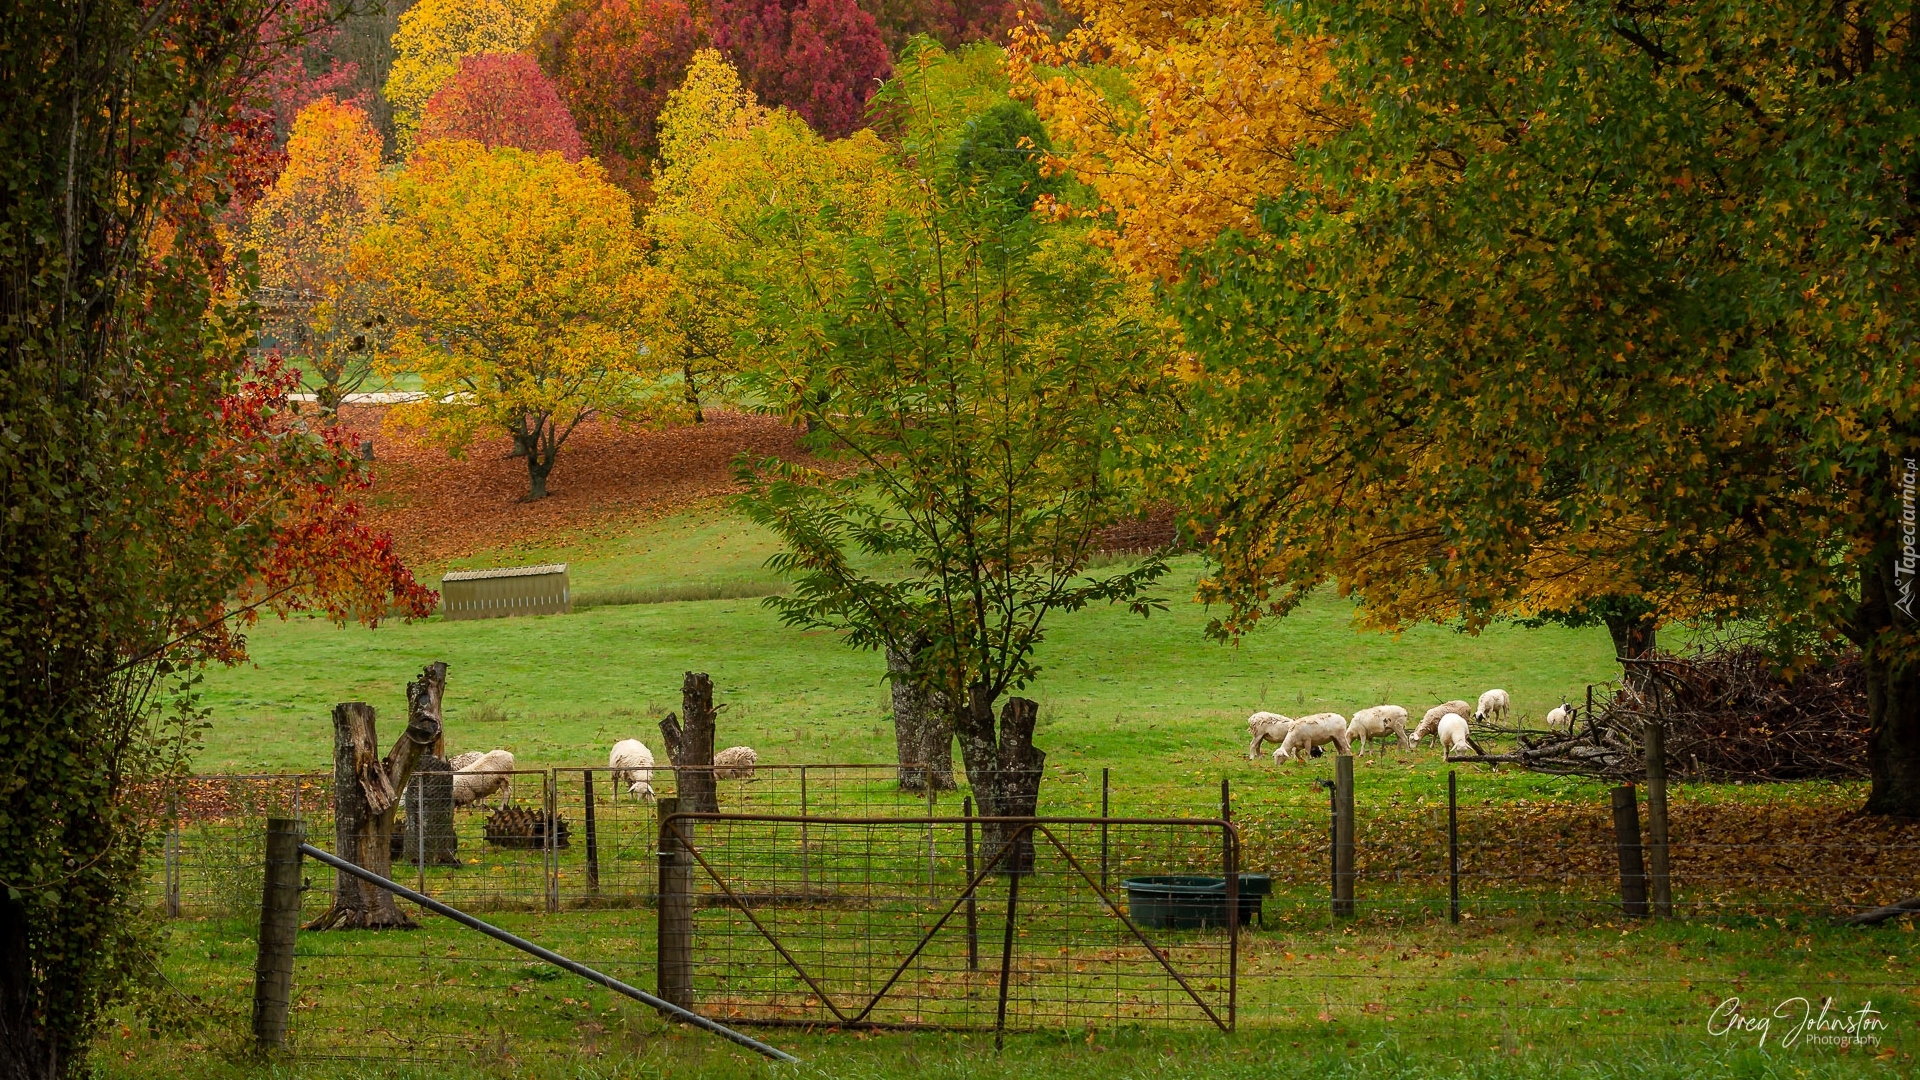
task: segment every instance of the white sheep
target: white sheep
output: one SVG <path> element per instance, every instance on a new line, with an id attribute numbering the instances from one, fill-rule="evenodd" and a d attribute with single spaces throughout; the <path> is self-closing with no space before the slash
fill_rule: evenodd
<path id="1" fill-rule="evenodd" d="M 1417 745 L 1419 741 L 1429 735 L 1434 734 L 1441 719 L 1451 713 L 1465 716 L 1471 707 L 1465 700 L 1452 700 L 1436 706 L 1426 712 L 1421 722 L 1411 735 L 1409 745 Z"/>
<path id="2" fill-rule="evenodd" d="M 1450 713 L 1441 719 L 1437 729 L 1439 743 L 1446 757 L 1451 758 L 1456 752 L 1467 753 L 1473 751 L 1469 739 L 1469 728 L 1467 720 L 1456 713 Z"/>
<path id="3" fill-rule="evenodd" d="M 1249 761 L 1256 759 L 1265 742 L 1270 741 L 1277 743 L 1282 743 L 1295 721 L 1288 717 L 1270 712 L 1260 711 L 1250 715 L 1247 724 L 1251 738 L 1248 754 Z"/>
<path id="4" fill-rule="evenodd" d="M 733 746 L 714 754 L 714 775 L 717 780 L 749 780 L 753 779 L 757 758 L 757 752 L 748 746 Z"/>
<path id="5" fill-rule="evenodd" d="M 1394 734 L 1399 742 L 1404 744 L 1407 740 L 1406 729 L 1408 713 L 1404 707 L 1389 704 L 1376 706 L 1361 710 L 1354 714 L 1347 730 L 1349 741 L 1358 740 L 1362 752 L 1364 752 L 1369 738 L 1382 736 L 1388 733 Z"/>
<path id="6" fill-rule="evenodd" d="M 1574 714 L 1572 706 L 1568 703 L 1563 703 L 1549 712 L 1546 717 L 1547 726 L 1551 730 L 1564 730 L 1571 733 L 1574 725 Z"/>
<path id="7" fill-rule="evenodd" d="M 503 793 L 499 804 L 503 807 L 511 800 L 512 787 L 510 773 L 514 768 L 515 760 L 512 753 L 504 750 L 495 750 L 484 753 L 470 752 L 456 756 L 449 763 L 453 773 L 453 805 L 457 807 L 470 805 L 497 792 Z"/>
<path id="8" fill-rule="evenodd" d="M 1291 758 L 1304 763 L 1312 749 L 1330 742 L 1336 746 L 1340 754 L 1350 754 L 1350 744 L 1347 732 L 1348 727 L 1346 718 L 1336 713 L 1320 713 L 1301 718 L 1294 723 L 1274 755 L 1275 765 L 1285 758 Z"/>
<path id="9" fill-rule="evenodd" d="M 655 760 L 649 748 L 638 739 L 624 739 L 613 745 L 609 757 L 609 764 L 614 784 L 628 784 L 627 792 L 647 802 L 655 801 L 655 793 L 651 785 Z"/>
<path id="10" fill-rule="evenodd" d="M 1509 696 L 1504 689 L 1490 689 L 1481 695 L 1473 717 L 1476 722 L 1483 722 L 1497 717 L 1502 720 L 1506 719 L 1509 708 Z"/>

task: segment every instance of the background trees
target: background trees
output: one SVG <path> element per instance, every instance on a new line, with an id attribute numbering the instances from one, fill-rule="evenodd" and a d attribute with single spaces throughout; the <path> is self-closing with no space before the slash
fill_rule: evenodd
<path id="1" fill-rule="evenodd" d="M 644 164 L 657 150 L 656 119 L 670 91 L 682 80 L 689 60 L 704 38 L 704 29 L 686 0 L 569 0 L 555 8 L 541 30 L 538 44 L 540 64 L 559 86 L 591 147 L 615 179 L 631 190 L 644 185 L 648 173 Z"/>
<path id="2" fill-rule="evenodd" d="M 458 71 L 460 58 L 482 54 L 518 52 L 532 45 L 540 24 L 553 5 L 553 0 L 420 0 L 404 13 L 392 38 L 393 62 L 382 92 L 392 107 L 396 141 L 402 151 L 411 148 L 427 102 Z"/>
<path id="3" fill-rule="evenodd" d="M 461 58 L 457 72 L 427 100 L 417 138 L 422 141 L 445 138 L 473 140 L 489 148 L 510 147 L 524 150 L 557 152 L 568 161 L 578 161 L 585 153 L 585 145 L 566 106 L 553 85 L 530 56 L 517 54 L 485 54 Z"/>
<path id="4" fill-rule="evenodd" d="M 486 148 L 468 141 L 437 141 L 422 145 L 392 190 L 393 221 L 369 233 L 354 256 L 357 272 L 377 288 L 397 327 L 382 363 L 417 374 L 428 397 L 400 414 L 458 451 L 483 427 L 506 432 L 528 464 L 530 500 L 542 499 L 561 446 L 581 422 L 602 412 L 636 412 L 656 391 L 659 361 L 642 348 L 642 313 L 650 279 L 630 200 L 590 158 L 571 164 L 557 154 Z"/>
<path id="5" fill-rule="evenodd" d="M 250 241 L 258 255 L 259 281 L 268 316 L 264 330 L 269 342 L 293 359 L 304 385 L 313 392 L 324 415 L 335 414 L 344 395 L 356 391 L 369 373 L 385 317 L 367 307 L 364 291 L 347 273 L 347 258 L 353 244 L 381 213 L 380 140 L 362 110 L 324 97 L 300 111 L 287 144 L 287 165 L 252 210 Z"/>
<path id="6" fill-rule="evenodd" d="M 891 74 L 891 61 L 874 19 L 851 0 L 712 0 L 712 41 L 741 74 L 742 80 L 763 102 L 792 109 L 820 133 L 831 138 L 845 136 L 862 126 L 866 102 L 880 83 Z"/>

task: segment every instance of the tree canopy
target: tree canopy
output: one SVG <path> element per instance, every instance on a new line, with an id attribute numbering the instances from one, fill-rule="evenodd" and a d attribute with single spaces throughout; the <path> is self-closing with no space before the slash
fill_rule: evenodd
<path id="1" fill-rule="evenodd" d="M 392 39 L 393 61 L 383 92 L 392 107 L 396 138 L 403 150 L 411 148 L 428 100 L 459 71 L 461 58 L 483 54 L 519 52 L 530 47 L 555 0 L 420 0 L 403 13 Z"/>
<path id="2" fill-rule="evenodd" d="M 421 141 L 445 138 L 472 140 L 489 148 L 510 147 L 524 150 L 557 152 L 569 161 L 579 161 L 587 148 L 556 88 L 530 56 L 521 53 L 496 54 L 462 57 L 457 73 L 428 99 L 417 138 Z"/>

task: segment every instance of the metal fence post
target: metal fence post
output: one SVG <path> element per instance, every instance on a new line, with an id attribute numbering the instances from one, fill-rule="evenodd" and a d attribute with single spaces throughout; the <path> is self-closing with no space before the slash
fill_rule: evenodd
<path id="1" fill-rule="evenodd" d="M 1334 888 L 1333 915 L 1349 917 L 1356 913 L 1354 894 L 1354 871 L 1355 837 L 1353 759 L 1349 754 L 1336 755 L 1334 846 Z"/>
<path id="2" fill-rule="evenodd" d="M 558 805 L 557 775 L 550 769 L 543 778 L 543 798 L 546 816 L 544 845 L 545 849 L 544 869 L 546 877 L 545 884 L 545 910 L 550 914 L 558 912 Z"/>
<path id="3" fill-rule="evenodd" d="M 974 853 L 973 806 L 971 795 L 965 797 L 963 804 L 965 867 L 968 886 L 966 897 L 966 925 L 968 970 L 978 970 L 978 931 L 976 901 L 976 891 L 974 887 L 975 865 Z"/>
<path id="4" fill-rule="evenodd" d="M 932 819 L 936 812 L 936 788 L 930 766 L 925 771 L 926 779 L 927 811 L 928 821 L 926 831 L 927 855 L 927 879 L 929 907 L 937 905 L 935 878 L 936 874 L 936 853 L 934 825 Z"/>
<path id="5" fill-rule="evenodd" d="M 1612 811 L 1620 875 L 1620 896 L 1624 912 L 1631 916 L 1645 916 L 1648 910 L 1645 871 L 1642 855 L 1635 788 L 1630 784 L 1617 787 L 1612 792 Z"/>
<path id="6" fill-rule="evenodd" d="M 1664 759 L 1664 725 L 1657 721 L 1647 720 L 1644 729 L 1647 790 L 1648 860 L 1651 877 L 1652 912 L 1658 917 L 1671 918 L 1673 914 L 1669 857 L 1667 781 Z"/>
<path id="7" fill-rule="evenodd" d="M 1005 850 L 1009 862 L 1007 875 L 1008 883 L 1008 896 L 998 990 L 998 1001 L 996 1027 L 996 1051 L 1001 1049 L 1005 1026 L 1012 953 L 1015 940 L 1015 930 L 1020 880 L 1022 876 L 1015 850 L 1021 834 L 1016 832 Z"/>
<path id="8" fill-rule="evenodd" d="M 264 1049 L 285 1047 L 292 988 L 295 943 L 298 929 L 301 901 L 301 845 L 304 839 L 302 826 L 296 819 L 272 818 L 267 822 L 265 868 L 257 949 L 252 1026 L 255 1043 Z"/>
<path id="9" fill-rule="evenodd" d="M 1101 889 L 1104 894 L 1109 889 L 1109 826 L 1103 821 L 1100 828 L 1101 846 Z M 1102 819 L 1110 818 L 1110 768 L 1102 767 L 1101 812 Z"/>
<path id="10" fill-rule="evenodd" d="M 806 819 L 808 815 L 808 766 L 802 765 L 799 769 L 800 797 L 800 845 L 802 880 L 802 896 L 811 894 L 809 859 L 809 831 Z"/>
<path id="11" fill-rule="evenodd" d="M 180 836 L 178 806 L 178 787 L 169 792 L 169 829 L 165 843 L 165 912 L 168 918 L 178 918 L 180 914 Z"/>
<path id="12" fill-rule="evenodd" d="M 586 883 L 589 896 L 597 897 L 599 893 L 599 869 L 597 853 L 596 812 L 593 779 L 593 769 L 583 770 L 584 807 L 584 829 L 586 849 Z"/>
<path id="13" fill-rule="evenodd" d="M 414 805 L 412 810 L 415 820 L 415 856 L 417 872 L 416 890 L 426 894 L 426 877 L 425 873 L 426 857 L 427 816 L 425 812 L 424 795 L 425 783 L 424 774 L 416 773 L 411 786 L 414 793 Z"/>
<path id="14" fill-rule="evenodd" d="M 692 1008 L 692 939 L 691 870 L 680 839 L 668 823 L 678 810 L 678 796 L 657 799 L 659 821 L 658 838 L 659 882 L 657 969 L 658 997 L 683 1008 Z"/>
<path id="15" fill-rule="evenodd" d="M 1460 921 L 1459 876 L 1459 845 L 1457 811 L 1457 776 L 1454 770 L 1448 772 L 1448 820 L 1447 824 L 1449 872 L 1449 908 L 1450 922 L 1457 925 Z"/>

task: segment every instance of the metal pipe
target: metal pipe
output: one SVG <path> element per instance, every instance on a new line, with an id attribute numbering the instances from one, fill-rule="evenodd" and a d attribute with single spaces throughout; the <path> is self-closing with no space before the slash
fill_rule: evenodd
<path id="1" fill-rule="evenodd" d="M 473 916 L 378 875 L 312 845 L 302 843 L 299 851 L 340 871 L 383 888 L 400 897 L 621 994 L 778 1061 L 798 1064 L 800 1059 L 694 1012 L 664 1000 L 478 919 Z"/>

